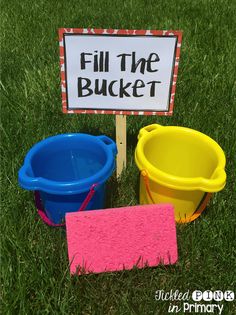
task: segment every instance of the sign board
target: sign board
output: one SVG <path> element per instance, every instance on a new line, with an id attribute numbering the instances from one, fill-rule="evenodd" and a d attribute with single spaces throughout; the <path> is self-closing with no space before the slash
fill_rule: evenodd
<path id="1" fill-rule="evenodd" d="M 64 113 L 94 113 L 124 115 L 172 115 L 173 109 L 182 35 L 180 31 L 131 30 L 91 29 L 82 29 L 64 28 L 59 30 L 62 100 Z"/>

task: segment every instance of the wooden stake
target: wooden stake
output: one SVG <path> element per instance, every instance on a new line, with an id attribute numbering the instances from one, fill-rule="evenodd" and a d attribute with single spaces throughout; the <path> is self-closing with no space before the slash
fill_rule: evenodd
<path id="1" fill-rule="evenodd" d="M 120 176 L 123 170 L 126 166 L 126 141 L 127 136 L 126 135 L 126 116 L 124 115 L 116 115 L 116 142 L 118 151 L 117 160 L 117 178 Z"/>

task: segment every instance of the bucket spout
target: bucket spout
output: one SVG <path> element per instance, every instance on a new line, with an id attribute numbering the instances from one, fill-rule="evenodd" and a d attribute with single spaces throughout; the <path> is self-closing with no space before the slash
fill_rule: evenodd
<path id="1" fill-rule="evenodd" d="M 34 177 L 30 168 L 27 168 L 24 164 L 20 169 L 18 177 L 20 185 L 25 189 L 30 190 L 36 190 L 38 189 L 39 179 L 41 178 L 37 177 Z"/>
<path id="2" fill-rule="evenodd" d="M 226 173 L 224 169 L 220 167 L 217 167 L 214 171 L 211 177 L 212 178 L 206 179 L 208 178 L 202 178 L 201 181 L 201 190 L 208 192 L 217 192 L 223 189 L 225 185 L 226 181 Z"/>

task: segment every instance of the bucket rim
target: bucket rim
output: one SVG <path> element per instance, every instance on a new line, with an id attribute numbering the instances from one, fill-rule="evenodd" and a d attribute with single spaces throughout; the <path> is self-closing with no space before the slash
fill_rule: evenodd
<path id="1" fill-rule="evenodd" d="M 21 187 L 28 190 L 36 190 L 57 195 L 65 195 L 82 193 L 88 191 L 92 185 L 96 183 L 103 184 L 111 175 L 114 170 L 115 166 L 115 155 L 117 154 L 117 150 L 115 142 L 110 138 L 104 135 L 97 136 L 91 135 L 84 133 L 64 133 L 48 137 L 40 141 L 33 145 L 27 153 L 25 157 L 23 165 L 20 169 L 18 175 L 18 180 Z M 86 138 L 91 140 L 97 143 L 103 150 L 106 156 L 106 160 L 102 168 L 97 172 L 91 176 L 81 179 L 77 180 L 65 181 L 55 181 L 47 178 L 30 176 L 29 177 L 28 173 L 31 169 L 32 172 L 32 164 L 31 166 L 32 159 L 42 147 L 51 143 L 60 138 L 62 141 L 66 138 L 70 138 L 71 137 Z"/>
<path id="2" fill-rule="evenodd" d="M 162 126 L 157 124 L 153 124 L 145 127 L 141 129 L 139 134 L 138 141 L 135 151 L 135 161 L 140 171 L 145 171 L 150 179 L 155 182 L 162 185 L 173 189 L 190 191 L 195 190 L 200 190 L 206 192 L 215 192 L 219 191 L 223 189 L 226 183 L 226 177 L 225 168 L 226 160 L 224 152 L 217 142 L 210 137 L 203 133 L 199 131 L 190 128 L 178 126 Z M 157 134 L 164 134 L 176 131 L 177 129 L 187 133 L 193 134 L 209 145 L 215 151 L 218 161 L 217 166 L 211 177 L 212 178 L 196 177 L 184 177 L 173 175 L 155 167 L 146 157 L 143 151 L 144 146 L 147 141 L 153 136 Z M 213 178 L 212 179 L 213 175 L 217 175 L 217 178 Z"/>

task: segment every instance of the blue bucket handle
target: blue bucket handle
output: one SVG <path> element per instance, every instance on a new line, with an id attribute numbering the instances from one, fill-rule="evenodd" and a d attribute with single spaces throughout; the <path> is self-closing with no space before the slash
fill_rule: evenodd
<path id="1" fill-rule="evenodd" d="M 117 147 L 115 142 L 110 138 L 105 135 L 101 135 L 96 137 L 99 139 L 112 150 L 113 154 L 116 155 L 117 153 Z"/>
<path id="2" fill-rule="evenodd" d="M 41 202 L 41 199 L 38 191 L 35 191 L 34 194 L 35 199 L 35 203 L 37 210 L 38 214 L 44 223 L 50 226 L 55 227 L 64 227 L 65 225 L 65 223 L 61 223 L 57 224 L 53 223 L 48 217 L 45 212 L 43 206 Z M 96 191 L 96 187 L 100 184 L 96 183 L 92 185 L 85 199 L 78 210 L 76 211 L 84 211 L 91 200 Z"/>

